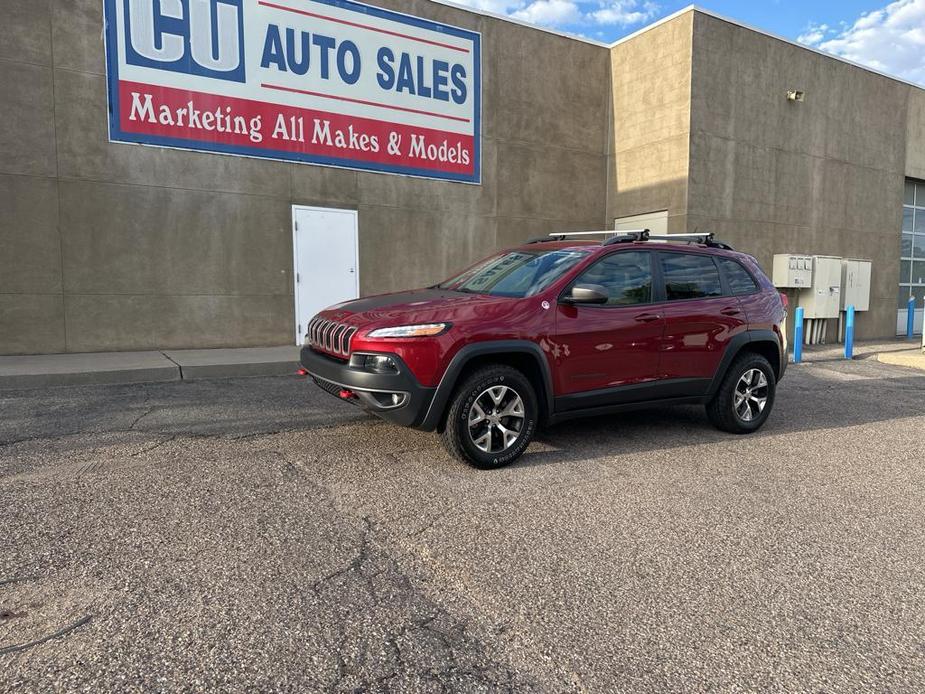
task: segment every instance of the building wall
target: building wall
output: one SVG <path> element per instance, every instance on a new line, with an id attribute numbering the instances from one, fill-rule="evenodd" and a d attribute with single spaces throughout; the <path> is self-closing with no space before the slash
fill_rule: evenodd
<path id="1" fill-rule="evenodd" d="M 0 33 L 0 205 L 5 212 L 0 218 L 0 354 L 284 344 L 291 340 L 293 317 L 291 204 L 355 208 L 359 214 L 361 292 L 369 294 L 431 283 L 490 251 L 551 230 L 598 227 L 605 220 L 610 66 L 609 49 L 422 0 L 380 0 L 384 7 L 479 31 L 483 41 L 483 184 L 475 186 L 313 166 L 108 143 L 101 0 L 9 0 Z"/>
<path id="2" fill-rule="evenodd" d="M 921 104 L 923 92 L 906 84 L 694 11 L 688 226 L 714 230 L 719 237 L 756 256 L 769 269 L 773 253 L 794 252 L 872 259 L 873 270 L 870 312 L 858 316 L 858 337 L 889 336 L 895 332 L 903 184 L 908 159 L 913 171 L 925 164 L 922 106 L 916 106 L 910 119 L 910 103 Z M 797 104 L 784 98 L 788 89 L 804 90 L 805 101 Z"/>
<path id="3" fill-rule="evenodd" d="M 611 228 L 614 218 L 667 210 L 669 231 L 684 231 L 686 226 L 691 109 L 691 79 L 693 12 L 687 12 L 670 21 L 657 25 L 615 45 L 611 50 L 612 88 L 612 133 L 608 164 L 607 228 Z"/>

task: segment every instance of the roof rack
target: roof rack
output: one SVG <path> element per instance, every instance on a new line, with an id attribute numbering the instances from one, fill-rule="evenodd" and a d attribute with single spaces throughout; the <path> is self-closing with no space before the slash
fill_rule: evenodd
<path id="1" fill-rule="evenodd" d="M 611 236 L 612 238 L 606 239 L 601 243 L 605 245 L 614 242 L 615 239 L 640 240 L 645 240 L 640 236 L 648 233 L 648 229 L 621 231 L 610 229 L 606 230 L 596 230 L 564 232 L 557 232 L 551 233 L 547 236 L 543 236 L 530 239 L 524 245 L 554 241 L 563 241 L 571 237 L 589 236 L 598 235 Z M 621 236 L 613 236 L 616 234 L 621 234 Z"/>
<path id="2" fill-rule="evenodd" d="M 694 233 L 666 234 L 658 235 L 650 235 L 649 239 L 673 242 L 682 242 L 693 243 L 702 245 L 713 248 L 718 248 L 726 250 L 734 250 L 731 246 L 723 242 L 715 240 L 713 232 L 696 232 Z"/>
<path id="3" fill-rule="evenodd" d="M 718 248 L 726 250 L 734 250 L 726 243 L 714 240 L 714 233 L 708 232 L 665 234 L 651 234 L 649 229 L 639 229 L 637 230 L 611 230 L 589 231 L 561 232 L 552 233 L 544 237 L 538 237 L 528 240 L 526 244 L 539 243 L 553 241 L 563 241 L 570 237 L 597 235 L 606 235 L 611 237 L 604 239 L 601 243 L 605 246 L 623 243 L 643 242 L 651 240 L 673 242 L 684 242 L 702 245 L 713 248 Z"/>

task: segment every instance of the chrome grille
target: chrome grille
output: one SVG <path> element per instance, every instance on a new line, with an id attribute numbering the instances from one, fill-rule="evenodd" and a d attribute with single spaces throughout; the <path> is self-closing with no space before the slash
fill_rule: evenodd
<path id="1" fill-rule="evenodd" d="M 350 345 L 353 335 L 357 332 L 357 328 L 321 318 L 316 317 L 310 322 L 308 330 L 309 344 L 317 349 L 344 357 L 348 357 L 350 353 Z"/>

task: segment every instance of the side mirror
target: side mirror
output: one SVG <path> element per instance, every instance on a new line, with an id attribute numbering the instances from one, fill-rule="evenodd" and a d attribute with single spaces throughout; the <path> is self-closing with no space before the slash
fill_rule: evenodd
<path id="1" fill-rule="evenodd" d="M 603 304 L 607 302 L 609 298 L 607 291 L 603 286 L 595 284 L 580 284 L 574 286 L 563 298 L 563 303 L 574 304 Z"/>

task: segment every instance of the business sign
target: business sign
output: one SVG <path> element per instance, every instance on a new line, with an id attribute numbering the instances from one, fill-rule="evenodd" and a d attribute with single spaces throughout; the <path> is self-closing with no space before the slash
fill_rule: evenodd
<path id="1" fill-rule="evenodd" d="M 105 0 L 110 122 L 110 140 L 345 167 L 475 183 L 480 183 L 480 34 L 348 0 Z"/>

